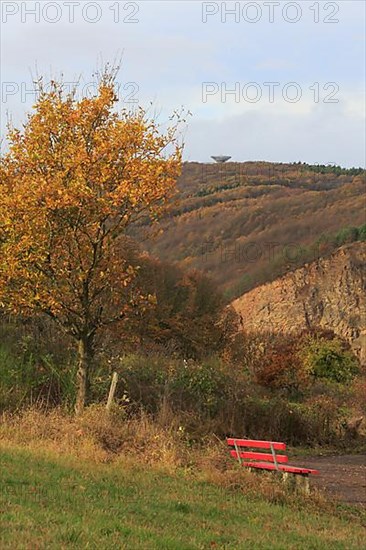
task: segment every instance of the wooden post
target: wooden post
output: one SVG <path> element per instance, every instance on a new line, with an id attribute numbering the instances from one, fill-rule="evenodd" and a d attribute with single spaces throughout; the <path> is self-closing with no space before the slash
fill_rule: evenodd
<path id="1" fill-rule="evenodd" d="M 310 490 L 309 477 L 308 475 L 299 475 L 294 477 L 298 478 L 296 480 L 296 487 L 299 492 L 307 495 L 310 494 Z"/>
<path id="2" fill-rule="evenodd" d="M 116 372 L 114 372 L 112 378 L 111 384 L 108 397 L 106 408 L 108 410 L 110 410 L 111 407 L 113 402 L 115 392 L 118 380 L 118 373 Z"/>

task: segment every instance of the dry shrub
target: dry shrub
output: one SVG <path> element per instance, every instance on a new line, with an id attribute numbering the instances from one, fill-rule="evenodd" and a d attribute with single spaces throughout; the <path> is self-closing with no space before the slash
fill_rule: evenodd
<path id="1" fill-rule="evenodd" d="M 254 500 L 264 498 L 271 503 L 283 505 L 286 504 L 298 507 L 308 506 L 318 510 L 321 509 L 331 508 L 332 504 L 321 491 L 313 488 L 309 494 L 304 493 L 300 488 L 290 488 L 289 484 L 284 482 L 282 476 L 267 472 L 261 471 L 250 471 L 234 463 L 232 458 L 225 469 L 218 469 L 214 467 L 208 467 L 198 471 L 198 478 L 203 481 L 222 487 L 225 492 L 230 492 L 234 494 L 244 494 Z"/>
<path id="2" fill-rule="evenodd" d="M 83 431 L 79 421 L 65 413 L 60 409 L 56 409 L 46 412 L 36 408 L 31 408 L 16 414 L 8 414 L 4 413 L 0 419 L 0 442 L 13 444 L 30 449 L 52 451 L 66 455 L 71 454 L 78 457 L 89 458 L 97 462 L 103 462 L 108 460 L 108 454 L 98 443 L 95 437 L 90 433 Z"/>
<path id="3" fill-rule="evenodd" d="M 288 337 L 281 337 L 281 341 L 276 341 L 268 347 L 265 354 L 262 358 L 260 367 L 256 373 L 256 380 L 259 385 L 270 388 L 286 390 L 289 393 L 297 392 L 304 390 L 309 386 L 310 382 L 309 372 L 304 368 L 298 354 L 296 338 L 287 336 Z"/>
<path id="4" fill-rule="evenodd" d="M 37 409 L 29 409 L 23 412 L 11 415 L 5 414 L 1 417 L 0 430 L 0 442 L 10 442 L 24 447 L 49 450 L 68 455 L 73 455 L 98 462 L 114 461 L 119 456 L 140 460 L 147 464 L 161 464 L 171 467 L 178 467 L 183 463 L 184 453 L 184 447 L 180 443 L 182 435 L 174 426 L 162 427 L 145 413 L 131 419 L 126 419 L 122 410 L 116 408 L 108 413 L 104 407 L 98 405 L 87 408 L 81 416 L 73 417 L 59 409 L 44 412 Z"/>

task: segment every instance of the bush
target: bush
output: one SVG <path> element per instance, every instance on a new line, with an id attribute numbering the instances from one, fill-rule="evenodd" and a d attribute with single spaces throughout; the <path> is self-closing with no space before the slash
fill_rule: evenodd
<path id="1" fill-rule="evenodd" d="M 58 341 L 54 330 L 50 331 L 48 325 L 44 325 L 38 319 L 27 323 L 0 324 L 0 410 L 12 410 L 34 404 L 42 404 L 50 407 L 62 404 L 71 405 L 74 399 L 75 389 L 74 381 L 75 363 L 74 358 L 68 347 L 68 340 Z"/>
<path id="2" fill-rule="evenodd" d="M 347 343 L 338 338 L 330 331 L 313 329 L 293 336 L 283 335 L 278 335 L 271 338 L 264 338 L 264 351 L 259 362 L 255 364 L 254 373 L 256 382 L 261 386 L 275 390 L 285 391 L 289 396 L 301 396 L 308 392 L 317 380 L 323 380 L 345 384 L 351 381 L 359 372 L 358 361 Z"/>
<path id="3" fill-rule="evenodd" d="M 117 390 L 117 399 L 124 403 L 127 416 L 132 417 L 142 412 L 149 415 L 158 422 L 174 419 L 192 441 L 201 440 L 213 433 L 220 437 L 231 435 L 260 439 L 283 440 L 290 444 L 318 444 L 336 442 L 342 435 L 347 411 L 343 406 L 344 396 L 331 388 L 323 395 L 311 396 L 301 402 L 285 398 L 272 387 L 270 392 L 254 384 L 250 374 L 240 369 L 227 366 L 217 358 L 200 362 L 177 360 L 168 360 L 160 356 L 147 356 L 128 355 L 114 365 L 121 377 Z"/>
<path id="4" fill-rule="evenodd" d="M 281 338 L 268 345 L 260 366 L 256 373 L 256 381 L 261 385 L 268 388 L 284 390 L 290 394 L 301 393 L 308 387 L 310 380 L 308 369 L 305 368 L 298 353 L 297 344 L 297 338 L 281 336 Z"/>
<path id="5" fill-rule="evenodd" d="M 137 410 L 142 408 L 149 413 L 157 413 L 163 402 L 168 403 L 174 412 L 193 412 L 204 418 L 209 418 L 218 413 L 230 391 L 232 377 L 221 360 L 217 358 L 212 358 L 205 361 L 197 362 L 190 360 L 168 359 L 158 355 L 149 357 L 131 354 L 122 358 L 116 369 L 120 374 L 120 383 L 118 387 L 118 398 L 126 393 L 130 400 L 132 409 Z"/>
<path id="6" fill-rule="evenodd" d="M 99 354 L 91 382 L 92 400 L 96 407 L 104 410 L 113 371 L 118 371 L 119 379 L 116 394 L 116 408 L 133 427 L 134 420 L 142 416 L 162 428 L 172 425 L 190 442 L 199 444 L 213 434 L 221 438 L 231 435 L 261 439 L 282 440 L 292 445 L 303 444 L 341 443 L 348 421 L 364 414 L 364 395 L 361 388 L 364 377 L 360 376 L 351 384 L 343 383 L 356 373 L 357 365 L 347 346 L 330 334 L 315 332 L 290 338 L 282 335 L 247 335 L 238 343 L 236 362 L 225 361 L 218 356 L 199 360 L 187 360 L 156 354 L 111 355 L 111 351 Z M 74 394 L 72 358 L 65 345 L 60 350 L 47 332 L 47 346 L 42 346 L 36 332 L 33 337 L 13 327 L 8 335 L 3 330 L 0 347 L 0 411 L 22 409 L 34 404 L 50 410 L 62 404 L 72 404 Z M 119 449 L 112 433 L 106 440 L 101 427 L 100 435 L 108 448 Z"/>
<path id="7" fill-rule="evenodd" d="M 356 375 L 359 371 L 358 363 L 357 359 L 354 355 L 340 339 L 336 338 L 332 340 L 310 336 L 304 342 L 301 352 L 301 356 L 305 367 L 314 377 L 344 384 L 350 382 Z"/>

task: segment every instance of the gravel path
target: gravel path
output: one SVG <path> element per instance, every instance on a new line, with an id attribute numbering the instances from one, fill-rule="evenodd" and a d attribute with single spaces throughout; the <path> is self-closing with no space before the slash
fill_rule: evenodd
<path id="1" fill-rule="evenodd" d="M 332 495 L 337 497 L 344 502 L 355 505 L 366 506 L 366 454 L 353 455 L 295 458 L 291 463 L 320 470 L 320 475 L 314 475 L 310 476 L 310 481 L 313 486 L 317 486 L 325 490 Z"/>

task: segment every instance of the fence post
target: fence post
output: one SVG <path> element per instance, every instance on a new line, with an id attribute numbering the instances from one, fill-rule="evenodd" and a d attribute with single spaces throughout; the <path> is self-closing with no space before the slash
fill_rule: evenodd
<path id="1" fill-rule="evenodd" d="M 116 372 L 114 372 L 112 378 L 111 384 L 108 397 L 106 408 L 108 410 L 110 410 L 111 407 L 113 402 L 115 392 L 118 380 L 118 373 Z"/>

